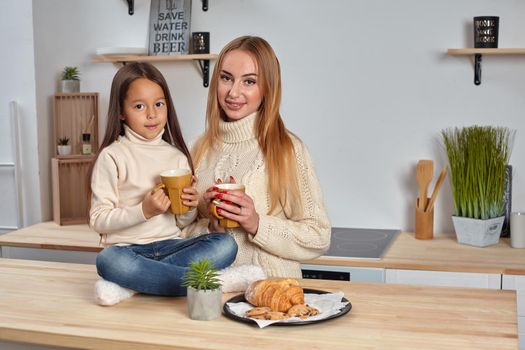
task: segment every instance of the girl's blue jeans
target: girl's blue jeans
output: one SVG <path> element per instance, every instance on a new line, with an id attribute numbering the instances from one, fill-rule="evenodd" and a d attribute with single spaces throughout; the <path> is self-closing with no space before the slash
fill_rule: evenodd
<path id="1" fill-rule="evenodd" d="M 155 242 L 143 245 L 113 246 L 105 248 L 97 255 L 96 264 L 98 274 L 104 279 L 115 283 L 121 286 L 141 293 L 170 296 L 186 296 L 186 287 L 182 287 L 183 277 L 188 269 L 189 264 L 204 258 L 211 260 L 217 268 L 222 269 L 232 264 L 236 257 L 238 247 L 235 241 L 230 235 L 223 233 L 211 233 L 188 239 L 173 239 Z"/>

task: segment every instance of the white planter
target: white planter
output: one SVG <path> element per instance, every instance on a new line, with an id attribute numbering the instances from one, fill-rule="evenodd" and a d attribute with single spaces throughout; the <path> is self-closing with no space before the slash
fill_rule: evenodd
<path id="1" fill-rule="evenodd" d="M 187 289 L 188 312 L 191 319 L 198 320 L 212 320 L 217 318 L 221 315 L 222 307 L 222 293 L 221 289 L 209 290 L 199 290 L 189 287 Z"/>
<path id="2" fill-rule="evenodd" d="M 496 244 L 499 242 L 500 235 L 505 217 L 503 216 L 486 220 L 475 219 L 463 217 L 452 216 L 454 226 L 458 242 L 464 244 L 481 247 L 484 247 Z"/>
<path id="3" fill-rule="evenodd" d="M 58 145 L 57 148 L 58 154 L 61 155 L 67 155 L 71 154 L 71 145 Z"/>
<path id="4" fill-rule="evenodd" d="M 80 81 L 78 80 L 62 80 L 61 83 L 61 92 L 64 93 L 76 93 L 80 92 Z"/>

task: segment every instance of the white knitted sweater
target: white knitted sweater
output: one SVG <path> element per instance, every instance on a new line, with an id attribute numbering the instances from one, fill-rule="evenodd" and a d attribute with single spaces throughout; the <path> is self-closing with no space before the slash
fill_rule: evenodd
<path id="1" fill-rule="evenodd" d="M 322 192 L 309 153 L 300 140 L 292 136 L 297 164 L 299 185 L 303 210 L 299 212 L 288 206 L 277 208 L 272 215 L 267 215 L 270 207 L 265 162 L 254 132 L 254 127 L 257 116 L 256 113 L 234 122 L 220 122 L 222 141 L 217 150 L 208 152 L 196 170 L 198 192 L 203 193 L 219 179 L 228 182 L 229 177 L 233 176 L 237 182 L 245 185 L 247 194 L 254 200 L 256 210 L 260 217 L 258 232 L 254 237 L 241 228 L 227 229 L 227 232 L 233 235 L 239 247 L 238 253 L 234 265 L 253 264 L 261 266 L 268 276 L 301 278 L 301 273 L 298 261 L 316 258 L 324 253 L 330 245 L 331 226 L 323 202 Z M 208 220 L 205 215 L 208 210 L 201 196 L 198 211 L 198 221 L 184 228 L 182 233 L 187 236 L 199 235 L 207 232 Z"/>
<path id="2" fill-rule="evenodd" d="M 105 245 L 112 245 L 145 244 L 160 240 L 180 238 L 181 228 L 187 225 L 195 219 L 197 210 L 191 210 L 185 214 L 175 216 L 169 211 L 146 220 L 143 214 L 142 202 L 147 192 L 152 190 L 156 184 L 160 182 L 160 173 L 165 170 L 176 168 L 190 169 L 185 155 L 173 146 L 162 140 L 162 132 L 152 140 L 147 140 L 133 131 L 125 125 L 125 135 L 120 137 L 110 145 L 102 150 L 96 161 L 93 171 L 91 184 L 92 192 L 92 200 L 90 212 L 90 227 L 101 235 L 101 242 Z"/>

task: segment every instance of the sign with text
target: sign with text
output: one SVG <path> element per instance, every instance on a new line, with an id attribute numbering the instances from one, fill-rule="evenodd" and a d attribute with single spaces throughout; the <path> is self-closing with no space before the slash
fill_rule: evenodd
<path id="1" fill-rule="evenodd" d="M 149 55 L 169 55 L 188 54 L 189 50 L 190 27 L 191 21 L 191 0 L 151 0 L 149 38 Z"/>

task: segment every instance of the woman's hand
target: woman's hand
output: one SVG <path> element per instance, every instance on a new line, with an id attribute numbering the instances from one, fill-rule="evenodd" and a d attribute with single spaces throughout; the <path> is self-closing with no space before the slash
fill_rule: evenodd
<path id="1" fill-rule="evenodd" d="M 225 230 L 224 228 L 219 225 L 219 221 L 210 211 L 210 205 L 211 201 L 215 198 L 215 196 L 217 189 L 216 187 L 212 187 L 207 189 L 203 196 L 205 203 L 207 203 L 206 208 L 206 216 L 207 216 L 209 220 L 208 231 L 211 232 L 224 232 Z M 216 183 L 221 183 L 221 182 L 220 178 Z"/>
<path id="2" fill-rule="evenodd" d="M 187 206 L 190 207 L 190 210 L 195 209 L 198 205 L 198 198 L 199 200 L 198 192 L 195 186 L 197 182 L 197 178 L 193 174 L 192 179 L 192 183 L 191 187 L 187 187 L 183 189 L 183 194 L 181 195 L 182 203 Z"/>
<path id="3" fill-rule="evenodd" d="M 255 209 L 254 203 L 251 197 L 244 192 L 240 191 L 229 191 L 220 193 L 212 191 L 214 192 L 214 198 L 222 199 L 217 205 L 217 212 L 220 216 L 237 221 L 244 230 L 252 235 L 256 235 L 259 224 L 259 216 Z"/>
<path id="4" fill-rule="evenodd" d="M 152 191 L 148 191 L 144 198 L 142 202 L 142 208 L 143 214 L 146 219 L 150 219 L 151 217 L 165 213 L 171 206 L 171 202 L 162 189 L 161 191 L 158 184 Z"/>
<path id="5" fill-rule="evenodd" d="M 253 201 L 251 197 L 245 193 L 240 191 L 232 191 L 225 193 L 218 193 L 216 197 L 223 200 L 217 205 L 217 210 L 218 214 L 226 218 L 237 221 L 244 230 L 254 236 L 257 232 L 259 224 L 259 216 L 255 209 Z"/>

